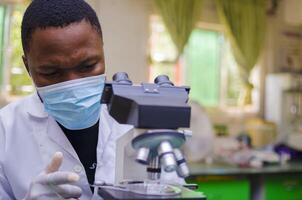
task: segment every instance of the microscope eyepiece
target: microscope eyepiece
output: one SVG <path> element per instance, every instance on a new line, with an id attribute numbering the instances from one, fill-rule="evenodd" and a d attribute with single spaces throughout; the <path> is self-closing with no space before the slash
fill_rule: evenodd
<path id="1" fill-rule="evenodd" d="M 119 73 L 114 74 L 112 79 L 113 81 L 113 82 L 124 85 L 132 85 L 132 81 L 129 78 L 128 74 L 125 72 L 117 72 Z"/>
<path id="2" fill-rule="evenodd" d="M 174 84 L 170 81 L 168 76 L 166 75 L 160 75 L 155 78 L 154 83 L 159 85 L 162 86 L 174 86 Z"/>

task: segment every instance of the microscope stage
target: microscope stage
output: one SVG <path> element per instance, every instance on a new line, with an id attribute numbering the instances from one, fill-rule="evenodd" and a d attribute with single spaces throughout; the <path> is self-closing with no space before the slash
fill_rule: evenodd
<path id="1" fill-rule="evenodd" d="M 104 199 L 109 200 L 143 200 L 147 199 L 154 200 L 160 200 L 165 199 L 174 200 L 178 200 L 182 199 L 187 200 L 206 200 L 206 198 L 202 193 L 193 191 L 189 189 L 183 187 L 182 190 L 181 194 L 176 196 L 149 196 L 140 194 L 136 194 L 131 192 L 126 192 L 121 190 L 117 190 L 105 188 L 99 188 L 98 194 Z"/>

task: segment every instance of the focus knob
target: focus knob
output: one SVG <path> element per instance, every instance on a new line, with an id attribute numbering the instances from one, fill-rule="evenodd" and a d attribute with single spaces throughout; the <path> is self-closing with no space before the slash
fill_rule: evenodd
<path id="1" fill-rule="evenodd" d="M 119 72 L 115 74 L 114 75 L 112 79 L 114 80 L 112 81 L 119 84 L 128 85 L 132 85 L 132 81 L 129 78 L 128 74 L 125 72 Z"/>
<path id="2" fill-rule="evenodd" d="M 174 86 L 174 84 L 170 81 L 168 76 L 166 75 L 160 75 L 155 78 L 154 83 L 159 85 L 162 86 Z"/>

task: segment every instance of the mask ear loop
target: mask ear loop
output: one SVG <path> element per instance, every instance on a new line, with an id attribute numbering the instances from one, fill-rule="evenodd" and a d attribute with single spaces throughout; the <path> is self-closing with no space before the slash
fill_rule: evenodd
<path id="1" fill-rule="evenodd" d="M 42 103 L 43 103 L 43 100 L 38 92 L 39 91 L 36 91 L 39 98 Z"/>

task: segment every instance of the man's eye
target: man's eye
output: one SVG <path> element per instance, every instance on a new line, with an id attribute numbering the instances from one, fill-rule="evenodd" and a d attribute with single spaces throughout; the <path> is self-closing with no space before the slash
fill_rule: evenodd
<path id="1" fill-rule="evenodd" d="M 87 65 L 81 66 L 79 70 L 82 72 L 84 72 L 88 71 L 93 70 L 96 64 L 90 64 L 92 65 Z"/>
<path id="2" fill-rule="evenodd" d="M 57 71 L 50 71 L 48 72 L 41 72 L 40 74 L 44 76 L 54 76 L 60 73 Z"/>

